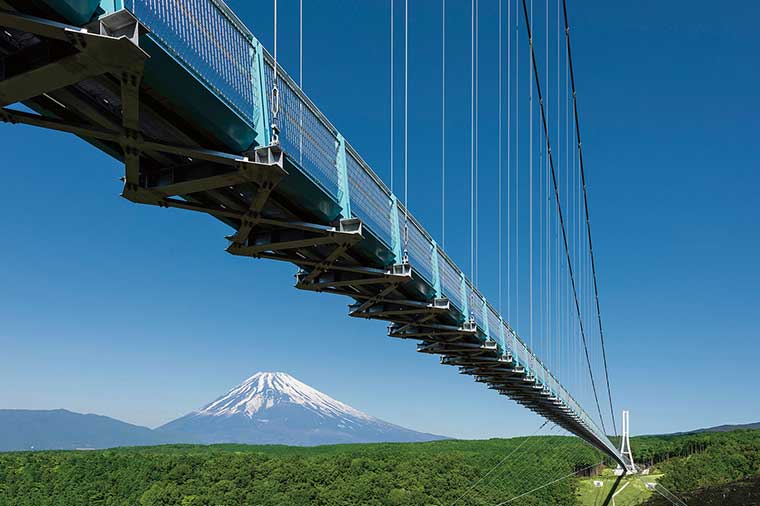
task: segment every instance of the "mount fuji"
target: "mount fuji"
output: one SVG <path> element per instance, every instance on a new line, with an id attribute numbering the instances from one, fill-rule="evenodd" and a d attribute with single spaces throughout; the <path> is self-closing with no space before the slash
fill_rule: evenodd
<path id="1" fill-rule="evenodd" d="M 259 444 L 279 444 L 305 446 L 346 443 L 397 442 L 417 442 L 444 439 L 440 436 L 418 432 L 392 424 L 366 414 L 323 393 L 282 372 L 259 372 L 214 401 L 199 409 L 160 427 L 155 430 L 191 441 L 207 444 L 224 443 Z"/>

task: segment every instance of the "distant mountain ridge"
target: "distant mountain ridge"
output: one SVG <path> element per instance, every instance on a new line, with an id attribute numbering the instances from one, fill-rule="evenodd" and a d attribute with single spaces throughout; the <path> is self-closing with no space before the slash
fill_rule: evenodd
<path id="1" fill-rule="evenodd" d="M 0 451 L 98 449 L 125 446 L 143 446 L 178 443 L 197 444 L 231 443 L 252 444 L 278 444 L 300 446 L 347 443 L 388 442 L 413 442 L 446 439 L 440 436 L 417 432 L 380 420 L 332 398 L 285 373 L 262 373 L 256 374 L 214 401 L 195 411 L 155 429 L 134 425 L 104 416 L 71 412 L 64 409 L 48 410 L 24 410 L 0 409 Z"/>
<path id="2" fill-rule="evenodd" d="M 13 451 L 55 449 L 62 449 L 66 450 L 166 444 L 174 441 L 168 433 L 158 433 L 146 427 L 138 426 L 100 415 L 75 413 L 64 409 L 48 410 L 20 410 L 0 409 L 0 451 Z"/>
<path id="3" fill-rule="evenodd" d="M 717 432 L 729 432 L 737 430 L 760 430 L 760 421 L 755 423 L 741 424 L 727 424 L 706 428 L 697 429 L 689 432 L 692 433 Z"/>
<path id="4" fill-rule="evenodd" d="M 693 434 L 717 432 L 730 432 L 738 430 L 760 430 L 760 422 L 754 422 L 756 423 L 738 424 L 727 424 L 710 427 L 696 429 L 685 431 L 676 432 L 664 434 L 660 434 L 659 435 L 676 436 Z M 652 434 L 657 436 L 658 434 Z"/>
<path id="5" fill-rule="evenodd" d="M 259 372 L 214 401 L 198 410 L 159 427 L 157 431 L 187 436 L 205 443 L 284 444 L 303 446 L 344 443 L 394 442 L 414 442 L 446 439 L 440 436 L 418 432 L 389 423 L 366 414 L 331 397 L 282 372 Z"/>

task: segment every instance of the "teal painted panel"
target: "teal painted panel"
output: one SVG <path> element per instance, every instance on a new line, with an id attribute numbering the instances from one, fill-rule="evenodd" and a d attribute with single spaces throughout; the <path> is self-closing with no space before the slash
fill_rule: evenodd
<path id="1" fill-rule="evenodd" d="M 340 216 L 341 209 L 337 201 L 320 187 L 298 166 L 292 162 L 287 156 L 285 168 L 289 175 L 277 186 L 277 191 L 283 194 L 295 208 L 305 212 L 309 220 L 320 223 L 330 223 L 336 221 Z"/>
<path id="2" fill-rule="evenodd" d="M 252 86 L 254 65 L 251 49 L 259 44 L 248 30 L 241 26 L 227 6 L 220 0 L 130 0 L 123 3 L 150 33 L 154 40 L 158 42 L 192 74 L 207 87 L 226 101 L 228 106 L 252 125 L 256 124 L 263 102 L 257 87 Z"/>
<path id="3" fill-rule="evenodd" d="M 124 0 L 101 0 L 100 5 L 101 9 L 106 13 L 111 13 L 115 12 L 124 8 Z"/>
<path id="4" fill-rule="evenodd" d="M 39 0 L 59 14 L 69 23 L 81 26 L 89 22 L 95 15 L 100 5 L 100 0 Z"/>
<path id="5" fill-rule="evenodd" d="M 336 165 L 338 173 L 338 195 L 339 203 L 342 209 L 342 216 L 347 219 L 351 218 L 350 194 L 347 171 L 345 140 L 342 135 L 338 134 L 336 142 Z"/>
<path id="6" fill-rule="evenodd" d="M 172 104 L 177 112 L 194 124 L 200 126 L 219 139 L 234 152 L 245 151 L 256 145 L 256 133 L 252 125 L 229 107 L 214 93 L 201 82 L 149 35 L 140 38 L 141 47 L 151 56 L 146 63 L 143 83 Z"/>

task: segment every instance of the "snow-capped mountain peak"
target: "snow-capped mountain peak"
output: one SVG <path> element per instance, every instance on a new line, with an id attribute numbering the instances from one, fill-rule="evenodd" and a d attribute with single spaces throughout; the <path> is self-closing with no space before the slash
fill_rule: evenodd
<path id="1" fill-rule="evenodd" d="M 229 443 L 307 445 L 401 441 L 431 441 L 441 437 L 407 429 L 370 416 L 327 395 L 282 372 L 258 372 L 214 401 L 200 409 L 163 425 L 158 430 L 204 444 Z"/>
<path id="2" fill-rule="evenodd" d="M 200 409 L 197 414 L 202 415 L 221 416 L 244 415 L 250 418 L 266 417 L 266 410 L 283 405 L 296 405 L 309 410 L 321 416 L 342 418 L 347 417 L 363 420 L 374 420 L 374 418 L 339 401 L 309 386 L 284 372 L 258 372 L 214 401 Z"/>

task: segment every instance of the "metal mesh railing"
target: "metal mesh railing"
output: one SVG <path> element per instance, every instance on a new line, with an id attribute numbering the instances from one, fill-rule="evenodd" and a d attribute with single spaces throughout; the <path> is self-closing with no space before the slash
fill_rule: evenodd
<path id="1" fill-rule="evenodd" d="M 483 308 L 484 300 L 480 294 L 468 282 L 467 287 L 468 299 L 470 303 L 470 313 L 475 322 L 481 329 L 485 329 L 485 321 Z"/>
<path id="2" fill-rule="evenodd" d="M 410 220 L 408 225 L 409 227 L 409 250 L 410 262 L 412 266 L 429 284 L 433 285 L 433 274 L 432 263 L 433 243 L 422 230 L 414 221 Z"/>
<path id="3" fill-rule="evenodd" d="M 333 132 L 302 100 L 298 91 L 283 77 L 282 70 L 278 70 L 279 107 L 278 125 L 281 131 L 280 140 L 282 146 L 292 159 L 298 161 L 307 174 L 313 178 L 334 198 L 338 198 L 338 182 L 337 159 L 338 140 Z M 265 65 L 265 84 L 267 90 L 271 90 L 274 77 L 274 68 L 268 61 Z"/>
<path id="4" fill-rule="evenodd" d="M 241 29 L 226 12 L 211 0 L 127 0 L 126 5 L 172 55 L 188 67 L 195 76 L 216 93 L 234 110 L 252 125 L 261 111 L 262 101 L 252 83 L 252 70 L 254 62 L 254 54 L 252 48 L 252 36 Z"/>
<path id="5" fill-rule="evenodd" d="M 356 158 L 351 153 L 347 153 L 346 160 L 352 212 L 365 223 L 369 226 L 370 230 L 391 250 L 393 243 L 393 232 L 391 228 L 391 217 L 392 201 L 390 197 Z"/>
<path id="6" fill-rule="evenodd" d="M 487 313 L 487 317 L 489 329 L 489 337 L 497 342 L 500 346 L 503 352 L 507 349 L 505 340 L 503 339 L 502 326 L 499 317 L 493 309 L 489 307 Z"/>
<path id="7" fill-rule="evenodd" d="M 448 298 L 460 311 L 464 311 L 464 302 L 461 296 L 461 278 L 459 270 L 446 257 L 441 257 L 441 260 L 439 264 L 439 273 L 441 281 L 442 289 L 444 296 Z"/>
<path id="8" fill-rule="evenodd" d="M 524 366 L 524 358 L 520 352 L 518 341 L 515 334 L 511 329 L 507 328 L 505 331 L 506 339 L 508 344 L 507 345 L 513 358 L 519 366 Z"/>

